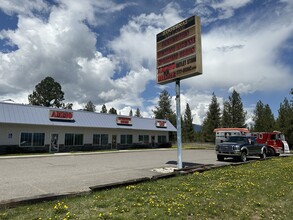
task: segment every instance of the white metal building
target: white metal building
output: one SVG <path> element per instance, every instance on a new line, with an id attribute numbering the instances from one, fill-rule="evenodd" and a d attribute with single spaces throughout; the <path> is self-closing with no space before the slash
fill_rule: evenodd
<path id="1" fill-rule="evenodd" d="M 64 109 L 59 109 L 28 105 L 6 103 L 0 102 L 0 153 L 27 152 L 52 152 L 107 149 L 120 149 L 134 147 L 147 147 L 163 146 L 169 144 L 169 132 L 176 132 L 176 128 L 167 120 L 163 120 L 116 115 Z"/>

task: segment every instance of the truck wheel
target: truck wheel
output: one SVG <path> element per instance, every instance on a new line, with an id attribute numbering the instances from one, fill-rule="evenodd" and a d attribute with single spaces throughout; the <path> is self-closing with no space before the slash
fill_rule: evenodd
<path id="1" fill-rule="evenodd" d="M 241 152 L 240 161 L 245 162 L 247 161 L 247 153 L 244 151 Z"/>
<path id="2" fill-rule="evenodd" d="M 275 155 L 275 151 L 271 148 L 268 148 L 268 156 L 274 156 Z"/>
<path id="3" fill-rule="evenodd" d="M 224 156 L 220 155 L 217 155 L 218 162 L 219 161 L 224 161 Z"/>
<path id="4" fill-rule="evenodd" d="M 261 159 L 266 159 L 266 152 L 264 150 L 263 152 L 260 156 Z"/>

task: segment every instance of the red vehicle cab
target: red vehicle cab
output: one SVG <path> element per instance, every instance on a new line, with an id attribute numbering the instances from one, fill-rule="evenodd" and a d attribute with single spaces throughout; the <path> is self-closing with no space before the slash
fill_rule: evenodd
<path id="1" fill-rule="evenodd" d="M 278 131 L 275 131 L 271 132 L 255 132 L 251 133 L 256 137 L 256 141 L 261 144 L 266 144 L 268 149 L 268 156 L 279 156 L 281 152 L 282 153 L 290 153 L 289 147 L 287 142 L 286 142 L 284 134 Z"/>

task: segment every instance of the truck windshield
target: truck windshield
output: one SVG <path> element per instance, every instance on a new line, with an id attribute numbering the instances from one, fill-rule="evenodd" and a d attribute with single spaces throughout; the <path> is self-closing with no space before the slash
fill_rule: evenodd
<path id="1" fill-rule="evenodd" d="M 234 136 L 233 136 L 229 137 L 230 138 L 226 141 L 229 142 L 237 142 L 235 143 L 245 142 L 246 140 L 246 138 L 244 137 Z"/>

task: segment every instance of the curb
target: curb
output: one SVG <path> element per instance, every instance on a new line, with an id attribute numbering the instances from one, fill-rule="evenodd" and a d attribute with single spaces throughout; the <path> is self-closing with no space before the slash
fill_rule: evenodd
<path id="1" fill-rule="evenodd" d="M 44 194 L 36 196 L 26 197 L 19 198 L 15 199 L 5 200 L 1 202 L 0 203 L 0 210 L 3 209 L 12 208 L 21 205 L 33 204 L 46 201 L 51 201 L 59 199 L 66 197 L 74 197 L 80 195 L 86 195 L 90 193 L 90 190 L 87 191 L 73 192 L 64 193 L 60 194 L 51 193 L 53 194 Z"/>
<path id="2" fill-rule="evenodd" d="M 143 182 L 149 181 L 152 178 L 146 177 L 141 177 L 143 178 L 133 179 L 125 181 L 118 182 L 106 184 L 101 185 L 91 186 L 89 187 L 91 191 L 98 191 L 106 189 L 110 189 L 119 187 L 127 185 L 136 184 Z"/>
<path id="3" fill-rule="evenodd" d="M 156 149 L 142 149 L 124 150 L 110 150 L 91 152 L 66 152 L 54 153 L 48 154 L 50 153 L 42 154 L 36 154 L 24 155 L 20 155 L 6 156 L 0 155 L 0 160 L 3 159 L 22 159 L 33 158 L 52 157 L 71 156 L 89 155 L 104 154 L 110 154 L 136 152 L 153 151 L 151 150 L 164 151 L 174 151 L 177 149 L 169 148 L 158 148 Z"/>

